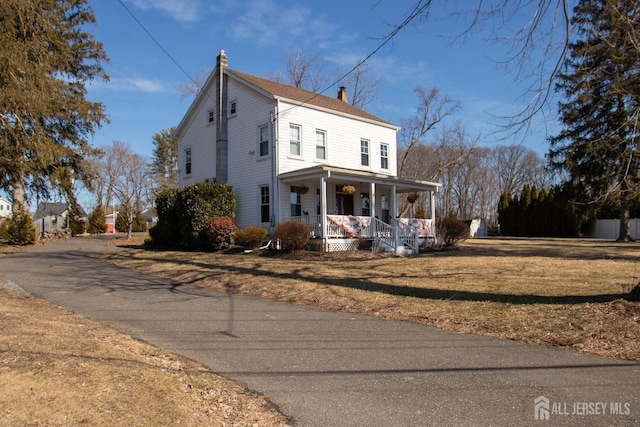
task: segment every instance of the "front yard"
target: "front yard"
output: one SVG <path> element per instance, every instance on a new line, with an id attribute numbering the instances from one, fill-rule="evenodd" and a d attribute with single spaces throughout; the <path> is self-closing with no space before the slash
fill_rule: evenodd
<path id="1" fill-rule="evenodd" d="M 640 244 L 581 239 L 473 239 L 462 244 L 459 250 L 431 252 L 415 256 L 403 257 L 360 251 L 324 254 L 309 252 L 269 256 L 257 254 L 167 251 L 138 246 L 103 257 L 108 261 L 146 273 L 238 294 L 252 295 L 393 319 L 411 321 L 465 333 L 474 333 L 538 344 L 560 346 L 605 356 L 640 361 L 640 304 L 621 299 L 640 281 Z"/>

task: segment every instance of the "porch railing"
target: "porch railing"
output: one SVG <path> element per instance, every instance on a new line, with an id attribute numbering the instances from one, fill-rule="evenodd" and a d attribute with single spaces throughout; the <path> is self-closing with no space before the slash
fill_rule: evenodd
<path id="1" fill-rule="evenodd" d="M 383 245 L 385 249 L 395 251 L 400 247 L 408 247 L 414 252 L 418 252 L 421 242 L 433 240 L 432 225 L 432 219 L 395 218 L 393 226 L 375 218 L 361 216 L 327 215 L 327 223 L 326 238 L 330 239 L 343 238 L 357 238 L 372 239 L 377 245 Z M 312 237 L 323 238 L 323 230 L 322 217 L 318 215 L 304 216 L 290 218 L 310 225 Z"/>

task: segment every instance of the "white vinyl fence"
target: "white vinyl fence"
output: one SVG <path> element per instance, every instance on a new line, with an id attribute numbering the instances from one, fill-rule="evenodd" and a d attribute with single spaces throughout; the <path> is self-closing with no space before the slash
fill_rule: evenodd
<path id="1" fill-rule="evenodd" d="M 587 237 L 607 239 L 617 239 L 619 235 L 620 223 L 620 219 L 597 219 Z M 634 239 L 640 239 L 640 218 L 630 219 L 630 236 Z"/>

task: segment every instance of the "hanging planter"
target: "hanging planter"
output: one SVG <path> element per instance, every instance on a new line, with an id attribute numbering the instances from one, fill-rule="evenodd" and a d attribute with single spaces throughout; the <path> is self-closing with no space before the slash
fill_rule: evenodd
<path id="1" fill-rule="evenodd" d="M 418 200 L 419 196 L 417 193 L 413 192 L 407 195 L 407 202 L 412 204 L 416 202 Z"/>
<path id="2" fill-rule="evenodd" d="M 348 194 L 352 194 L 356 192 L 356 188 L 352 185 L 344 185 L 342 188 L 342 192 Z"/>
<path id="3" fill-rule="evenodd" d="M 309 190 L 309 189 L 306 185 L 302 184 L 304 185 L 297 187 L 297 192 L 300 194 L 307 194 Z"/>

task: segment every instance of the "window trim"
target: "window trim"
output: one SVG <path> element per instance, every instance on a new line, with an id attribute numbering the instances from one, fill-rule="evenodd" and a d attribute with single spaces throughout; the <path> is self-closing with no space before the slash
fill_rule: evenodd
<path id="1" fill-rule="evenodd" d="M 370 154 L 370 141 L 366 139 L 362 138 L 360 140 L 360 148 L 361 166 L 367 167 L 371 167 Z M 364 161 L 366 157 L 366 164 Z M 364 151 L 363 148 L 367 148 Z"/>
<path id="2" fill-rule="evenodd" d="M 302 203 L 301 192 L 299 191 L 300 187 L 298 186 L 290 186 L 290 195 L 289 199 L 290 205 L 290 217 L 302 217 Z M 293 202 L 292 197 L 295 193 L 295 203 Z M 295 208 L 295 213 L 294 211 Z M 299 215 L 298 213 L 299 210 Z"/>
<path id="3" fill-rule="evenodd" d="M 185 166 L 184 175 L 188 176 L 192 175 L 193 167 L 193 156 L 192 149 L 187 147 L 184 151 L 184 168 Z"/>
<path id="4" fill-rule="evenodd" d="M 297 124 L 290 123 L 289 126 L 290 131 L 289 134 L 289 145 L 288 156 L 294 158 L 302 158 L 302 126 Z M 292 142 L 294 141 L 292 138 L 291 131 L 294 127 L 298 129 L 298 138 L 297 142 L 298 150 L 298 154 L 292 153 Z"/>
<path id="5" fill-rule="evenodd" d="M 316 133 L 315 154 L 315 159 L 321 161 L 327 161 L 327 131 L 320 129 L 316 129 Z M 324 153 L 324 157 L 322 158 L 318 156 L 318 148 L 322 147 Z M 318 142 L 318 135 L 323 135 L 323 145 L 319 145 Z"/>
<path id="6" fill-rule="evenodd" d="M 259 221 L 263 224 L 271 222 L 271 200 L 270 187 L 267 183 L 263 185 L 259 185 Z M 263 210 L 266 206 L 266 217 L 268 219 L 264 222 L 264 214 Z M 266 204 L 264 199 L 265 195 L 263 191 L 266 189 Z"/>
<path id="7" fill-rule="evenodd" d="M 380 165 L 381 169 L 385 170 L 389 170 L 389 144 L 387 143 L 381 143 L 380 146 Z M 383 156 L 383 147 L 385 151 Z M 386 167 L 384 164 L 386 160 Z"/>
<path id="8" fill-rule="evenodd" d="M 263 124 L 258 126 L 258 146 L 257 148 L 258 158 L 265 158 L 270 156 L 270 145 L 269 124 Z M 266 140 L 262 141 L 262 130 L 266 128 Z M 262 154 L 262 149 L 263 143 L 266 143 L 266 154 Z"/>

